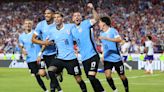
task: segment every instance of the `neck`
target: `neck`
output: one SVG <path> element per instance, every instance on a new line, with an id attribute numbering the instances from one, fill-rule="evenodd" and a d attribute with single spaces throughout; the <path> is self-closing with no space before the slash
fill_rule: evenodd
<path id="1" fill-rule="evenodd" d="M 49 22 L 48 20 L 47 23 L 48 25 L 53 23 L 53 22 L 52 18 Z"/>
<path id="2" fill-rule="evenodd" d="M 56 25 L 57 29 L 60 30 L 63 26 L 63 22 L 62 24 Z"/>
<path id="3" fill-rule="evenodd" d="M 78 26 L 81 24 L 79 23 L 77 24 L 75 25 Z"/>
<path id="4" fill-rule="evenodd" d="M 31 30 L 25 30 L 25 32 L 26 34 L 31 32 Z"/>
<path id="5" fill-rule="evenodd" d="M 108 26 L 104 26 L 103 30 L 104 32 L 108 31 L 109 27 Z"/>

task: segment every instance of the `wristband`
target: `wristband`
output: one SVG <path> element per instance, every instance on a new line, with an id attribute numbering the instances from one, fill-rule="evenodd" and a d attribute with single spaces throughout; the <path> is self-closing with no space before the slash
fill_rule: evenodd
<path id="1" fill-rule="evenodd" d="M 39 52 L 38 55 L 39 58 L 42 54 L 42 52 Z"/>

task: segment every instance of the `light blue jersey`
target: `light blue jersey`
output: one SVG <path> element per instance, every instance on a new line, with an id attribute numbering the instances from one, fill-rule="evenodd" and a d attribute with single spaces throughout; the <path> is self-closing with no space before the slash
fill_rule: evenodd
<path id="1" fill-rule="evenodd" d="M 106 40 L 101 40 L 103 47 L 104 57 L 104 61 L 115 62 L 121 61 L 121 57 L 118 49 L 118 43 Z M 100 36 L 105 37 L 111 38 L 115 38 L 119 37 L 119 35 L 116 29 L 112 28 L 109 28 L 106 32 L 102 32 L 101 31 Z"/>
<path id="2" fill-rule="evenodd" d="M 29 32 L 31 33 L 22 33 L 19 37 L 19 44 L 24 47 L 27 53 L 26 60 L 27 63 L 31 62 L 35 62 L 37 60 L 38 54 L 41 48 L 40 45 L 32 43 L 31 39 L 32 41 L 32 36 L 34 32 L 34 31 Z"/>
<path id="3" fill-rule="evenodd" d="M 86 20 L 82 21 L 80 25 L 75 27 L 74 30 L 72 32 L 73 36 L 76 41 L 79 48 L 80 53 L 82 61 L 84 61 L 88 59 L 97 54 L 97 53 L 93 39 L 93 35 L 91 29 L 92 25 L 90 20 Z"/>
<path id="4" fill-rule="evenodd" d="M 51 29 L 51 33 L 49 35 L 51 41 L 52 39 L 55 43 L 57 48 L 57 57 L 58 59 L 67 60 L 71 60 L 76 58 L 73 46 L 73 40 L 72 31 L 71 33 L 73 26 L 72 24 L 63 24 L 63 28 L 59 30 L 55 28 L 57 27 L 54 26 L 53 30 L 51 27 L 50 31 Z"/>
<path id="5" fill-rule="evenodd" d="M 54 24 L 55 23 L 48 25 L 46 20 L 42 20 L 44 21 L 39 22 L 36 27 L 35 30 L 35 32 L 34 32 L 37 36 L 41 37 L 41 40 L 46 41 L 44 40 L 49 39 L 48 35 L 46 34 L 49 34 L 49 28 L 50 30 L 52 26 L 53 28 Z M 44 51 L 43 54 L 44 55 L 51 55 L 56 54 L 56 47 L 54 46 L 47 46 Z"/>

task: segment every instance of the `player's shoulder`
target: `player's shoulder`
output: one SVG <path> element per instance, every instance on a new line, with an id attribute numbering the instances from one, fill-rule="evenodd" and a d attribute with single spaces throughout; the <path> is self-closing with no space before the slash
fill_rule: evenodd
<path id="1" fill-rule="evenodd" d="M 65 24 L 63 25 L 67 28 L 72 28 L 77 26 L 73 23 L 67 23 L 69 24 Z"/>
<path id="2" fill-rule="evenodd" d="M 44 25 L 46 22 L 46 20 L 43 20 L 37 23 L 39 24 L 36 25 Z"/>
<path id="3" fill-rule="evenodd" d="M 117 32 L 117 29 L 113 28 L 115 27 L 110 27 L 110 31 L 115 32 Z"/>
<path id="4" fill-rule="evenodd" d="M 24 37 L 25 33 L 26 32 L 24 32 L 20 34 L 19 37 L 20 38 Z"/>
<path id="5" fill-rule="evenodd" d="M 31 31 L 32 36 L 35 32 L 35 30 L 33 28 Z"/>
<path id="6" fill-rule="evenodd" d="M 153 45 L 153 41 L 149 41 L 147 42 L 151 45 Z"/>
<path id="7" fill-rule="evenodd" d="M 146 46 L 147 45 L 151 43 L 149 41 L 145 41 Z"/>
<path id="8" fill-rule="evenodd" d="M 90 19 L 86 19 L 82 21 L 82 24 L 89 23 L 90 21 Z"/>

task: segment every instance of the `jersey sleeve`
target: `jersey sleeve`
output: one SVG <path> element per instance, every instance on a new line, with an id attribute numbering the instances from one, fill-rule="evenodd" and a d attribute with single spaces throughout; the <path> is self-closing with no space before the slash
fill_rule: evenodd
<path id="1" fill-rule="evenodd" d="M 41 23 L 42 22 L 38 23 L 35 29 L 34 34 L 39 35 L 41 32 Z"/>
<path id="2" fill-rule="evenodd" d="M 115 29 L 113 29 L 113 34 L 114 38 L 120 37 L 120 36 L 117 30 Z"/>
<path id="3" fill-rule="evenodd" d="M 19 45 L 22 46 L 23 46 L 23 42 L 21 34 L 18 39 Z"/>
<path id="4" fill-rule="evenodd" d="M 87 19 L 83 21 L 83 25 L 87 26 L 88 28 L 94 25 L 91 23 L 91 20 Z"/>

